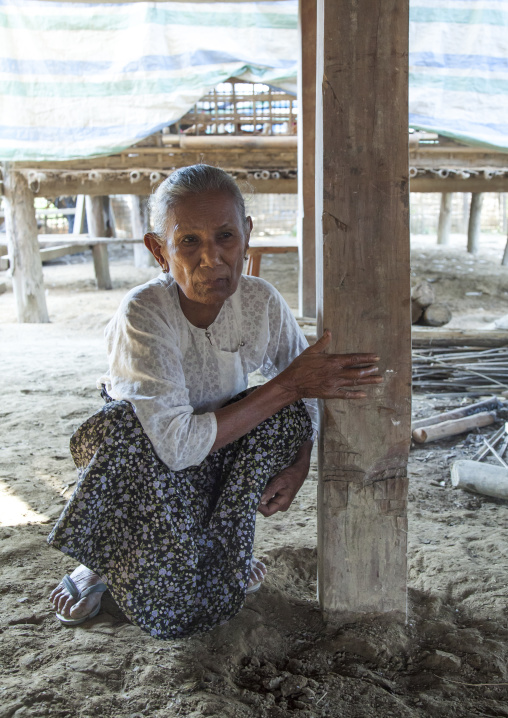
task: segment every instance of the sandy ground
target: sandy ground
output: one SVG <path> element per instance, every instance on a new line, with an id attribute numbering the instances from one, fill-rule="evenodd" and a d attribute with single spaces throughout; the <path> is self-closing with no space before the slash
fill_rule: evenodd
<path id="1" fill-rule="evenodd" d="M 90 258 L 44 267 L 51 323 L 47 325 L 16 325 L 12 292 L 0 295 L 0 336 L 2 378 L 0 485 L 1 639 L 0 718 L 29 716 L 134 717 L 286 718 L 290 716 L 343 718 L 508 716 L 507 580 L 508 576 L 508 503 L 452 490 L 448 477 L 452 460 L 472 454 L 478 436 L 415 448 L 410 451 L 409 534 L 409 605 L 406 625 L 373 616 L 349 623 L 323 623 L 316 599 L 316 474 L 314 469 L 290 511 L 258 522 L 256 555 L 265 557 L 270 571 L 264 585 L 234 620 L 206 635 L 177 642 L 158 642 L 127 623 L 106 595 L 103 613 L 83 626 L 68 630 L 58 624 L 47 601 L 50 590 L 75 563 L 45 544 L 46 536 L 73 489 L 76 477 L 67 447 L 72 431 L 102 404 L 94 385 L 107 364 L 101 332 L 127 289 L 153 276 L 152 270 L 133 269 L 125 252 L 114 252 L 111 265 L 114 291 L 96 292 Z M 439 299 L 449 303 L 454 313 L 453 326 L 484 327 L 508 311 L 508 269 L 499 266 L 503 240 L 484 244 L 487 252 L 474 259 L 463 251 L 464 238 L 455 238 L 452 248 L 437 249 L 431 238 L 419 237 L 414 242 L 413 274 L 432 279 Z M 297 270 L 294 255 L 263 259 L 263 275 L 279 287 L 295 308 Z M 421 417 L 459 403 L 461 399 L 416 397 L 415 414 Z"/>

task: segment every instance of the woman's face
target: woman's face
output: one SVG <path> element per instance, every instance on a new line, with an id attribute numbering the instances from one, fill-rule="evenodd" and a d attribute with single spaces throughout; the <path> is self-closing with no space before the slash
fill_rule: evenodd
<path id="1" fill-rule="evenodd" d="M 179 201 L 169 215 L 165 240 L 161 248 L 161 258 L 166 262 L 170 272 L 188 302 L 210 305 L 222 305 L 224 301 L 236 291 L 243 268 L 244 257 L 247 249 L 252 223 L 250 217 L 244 222 L 241 212 L 233 196 L 226 192 L 211 191 L 204 193 L 186 196 Z"/>

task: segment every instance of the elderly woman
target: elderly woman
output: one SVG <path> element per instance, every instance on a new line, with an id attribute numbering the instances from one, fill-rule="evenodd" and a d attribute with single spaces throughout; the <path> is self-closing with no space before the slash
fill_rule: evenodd
<path id="1" fill-rule="evenodd" d="M 252 556 L 256 510 L 267 516 L 287 510 L 307 475 L 316 423 L 315 398 L 359 399 L 366 395 L 356 387 L 381 382 L 373 354 L 335 355 L 325 353 L 331 337 L 328 332 L 310 348 L 286 303 L 273 287 L 261 279 L 241 275 L 252 225 L 237 185 L 227 173 L 205 164 L 179 169 L 162 183 L 150 202 L 155 231 L 145 236 L 145 243 L 162 268 L 163 275 L 129 292 L 106 330 L 109 355 L 109 375 L 102 380 L 105 406 L 78 429 L 71 441 L 71 450 L 80 475 L 77 487 L 48 540 L 53 545 L 82 564 L 53 591 L 52 598 L 60 622 L 74 626 L 99 613 L 101 594 L 108 588 L 129 619 L 155 637 L 166 639 L 208 630 L 232 617 L 241 609 L 247 593 L 259 587 L 266 568 Z M 249 373 L 259 369 L 269 381 L 252 391 L 246 391 Z"/>

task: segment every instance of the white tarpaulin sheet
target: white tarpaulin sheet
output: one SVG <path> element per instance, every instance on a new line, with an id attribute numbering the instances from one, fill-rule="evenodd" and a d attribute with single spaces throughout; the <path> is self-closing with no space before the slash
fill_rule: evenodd
<path id="1" fill-rule="evenodd" d="M 409 122 L 412 127 L 434 131 L 468 143 L 489 145 L 496 148 L 508 150 L 508 0 L 412 0 L 410 8 L 410 33 Z"/>
<path id="2" fill-rule="evenodd" d="M 212 87 L 232 76 L 263 82 L 295 93 L 298 51 L 297 0 L 251 3 L 130 3 L 105 5 L 36 0 L 0 0 L 0 160 L 62 160 L 118 152 L 179 118 Z M 410 126 L 434 131 L 470 142 L 508 150 L 508 0 L 412 0 L 410 23 L 410 67 L 409 108 Z"/>
<path id="3" fill-rule="evenodd" d="M 141 3 L 98 5 L 74 4 L 33 0 L 0 0 L 0 160 L 59 160 L 113 153 L 125 148 L 181 117 L 210 89 L 232 76 L 251 81 L 259 81 L 296 93 L 297 53 L 297 1 L 249 3 Z"/>

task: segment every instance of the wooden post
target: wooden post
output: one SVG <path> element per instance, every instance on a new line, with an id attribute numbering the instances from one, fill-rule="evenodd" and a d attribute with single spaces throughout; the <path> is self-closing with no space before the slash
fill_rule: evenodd
<path id="1" fill-rule="evenodd" d="M 299 114 L 298 125 L 298 212 L 299 266 L 299 310 L 300 316 L 316 317 L 316 257 L 315 234 L 315 120 L 316 90 L 316 0 L 299 0 L 299 26 L 300 48 L 298 84 Z"/>
<path id="2" fill-rule="evenodd" d="M 471 198 L 468 231 L 468 235 L 467 252 L 475 254 L 479 252 L 481 231 L 481 212 L 483 201 L 483 193 L 472 193 Z"/>
<path id="3" fill-rule="evenodd" d="M 505 247 L 505 249 L 503 254 L 502 263 L 501 261 L 502 266 L 508 266 L 508 238 L 507 236 L 507 241 Z"/>
<path id="4" fill-rule="evenodd" d="M 143 203 L 146 199 L 142 196 L 132 195 L 130 198 L 132 237 L 137 238 L 142 238 L 147 231 L 145 219 L 145 214 L 143 210 Z M 142 244 L 133 244 L 134 258 L 134 265 L 137 267 L 156 267 L 156 260 L 146 247 Z"/>
<path id="5" fill-rule="evenodd" d="M 443 192 L 441 195 L 441 201 L 437 237 L 437 241 L 438 245 L 448 245 L 450 241 L 450 232 L 452 217 L 452 207 L 453 193 Z"/>
<path id="6" fill-rule="evenodd" d="M 23 174 L 12 169 L 6 162 L 2 168 L 4 190 L 7 243 L 18 321 L 22 323 L 44 323 L 49 321 L 44 288 L 42 266 L 39 250 L 38 236 L 33 194 Z"/>
<path id="7" fill-rule="evenodd" d="M 318 544 L 318 581 L 320 605 L 326 613 L 406 612 L 407 486 L 407 460 L 410 438 L 411 396 L 411 347 L 407 124 L 409 0 L 318 0 L 317 61 L 316 174 L 316 220 L 318 279 L 318 336 L 324 327 L 332 330 L 332 352 L 378 352 L 384 385 L 368 388 L 366 399 L 355 401 L 326 401 L 321 403 L 322 418 L 319 445 Z"/>
<path id="8" fill-rule="evenodd" d="M 102 196 L 93 196 L 87 195 L 85 198 L 87 222 L 90 236 L 105 236 L 106 228 L 106 224 L 104 216 L 104 202 Z M 109 269 L 109 262 L 107 245 L 101 244 L 93 246 L 93 256 L 94 266 L 98 290 L 99 289 L 107 290 L 112 289 L 112 284 Z"/>
<path id="9" fill-rule="evenodd" d="M 73 229 L 73 234 L 79 234 L 83 233 L 84 229 L 85 219 L 86 216 L 85 211 L 85 195 L 77 195 L 76 200 L 76 204 Z"/>

